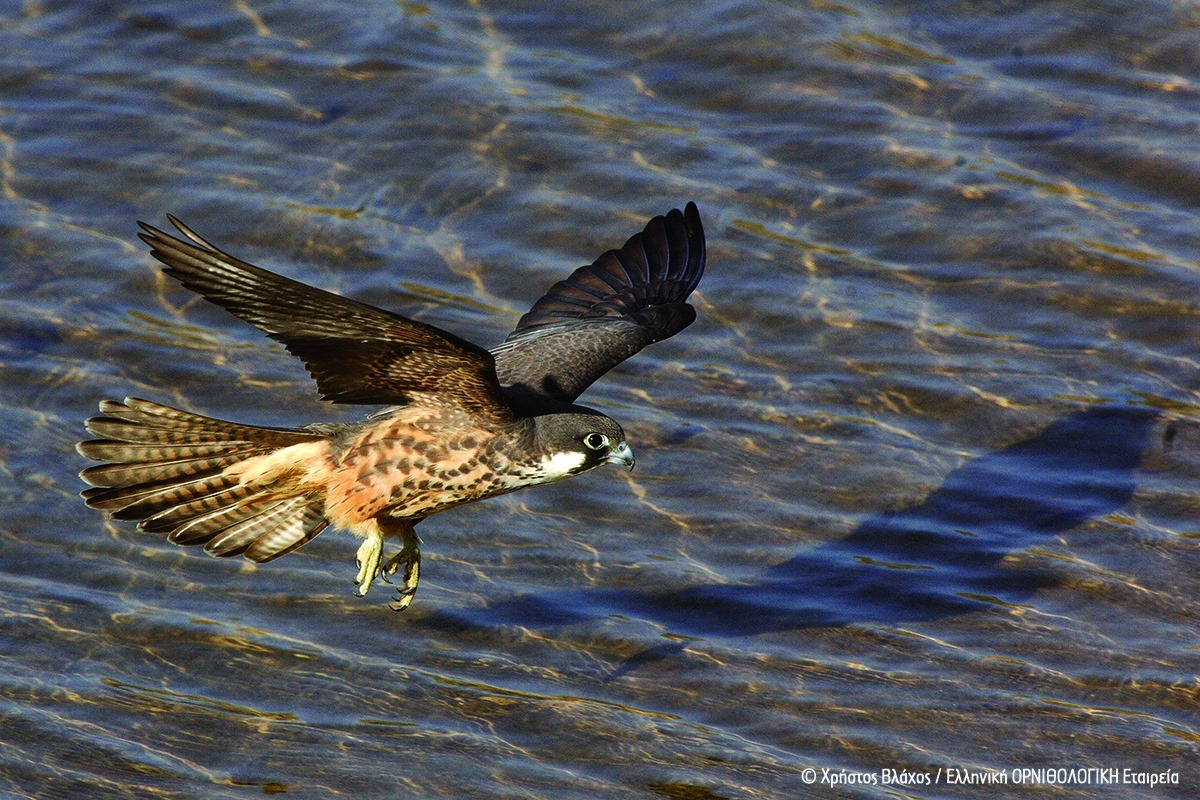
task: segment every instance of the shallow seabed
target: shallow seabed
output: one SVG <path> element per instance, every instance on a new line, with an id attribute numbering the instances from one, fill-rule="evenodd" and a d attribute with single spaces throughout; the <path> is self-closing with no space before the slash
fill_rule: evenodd
<path id="1" fill-rule="evenodd" d="M 1193 797 L 1200 782 L 1200 363 L 1200 8 L 1185 2 L 486 2 L 25 2 L 0 11 L 0 796 L 20 798 L 326 798 L 664 798 L 678 800 L 820 797 Z M 583 398 L 623 422 L 639 459 L 632 476 L 616 469 L 452 511 L 425 522 L 422 592 L 406 614 L 388 612 L 386 592 L 352 596 L 354 540 L 336 531 L 268 566 L 212 558 L 104 520 L 80 502 L 74 446 L 99 399 L 136 395 L 254 424 L 293 425 L 366 413 L 322 404 L 301 365 L 258 333 L 165 280 L 135 237 L 135 219 L 162 225 L 168 212 L 250 261 L 494 344 L 550 283 L 640 229 L 647 217 L 696 200 L 711 243 L 696 325 L 617 369 Z M 1128 781 L 1164 771 L 1171 783 L 1152 788 Z M 992 770 L 1008 783 L 963 786 Z"/>

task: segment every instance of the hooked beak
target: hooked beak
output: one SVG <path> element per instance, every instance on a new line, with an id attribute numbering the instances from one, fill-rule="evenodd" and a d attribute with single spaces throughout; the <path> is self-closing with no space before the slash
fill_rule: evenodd
<path id="1" fill-rule="evenodd" d="M 627 467 L 628 470 L 633 471 L 635 464 L 635 458 L 632 450 L 625 441 L 621 441 L 618 446 L 611 450 L 605 462 L 610 463 L 621 464 Z"/>

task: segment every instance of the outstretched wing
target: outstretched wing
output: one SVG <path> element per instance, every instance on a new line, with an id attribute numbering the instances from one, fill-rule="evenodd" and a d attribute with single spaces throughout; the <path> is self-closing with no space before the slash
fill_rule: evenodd
<path id="1" fill-rule="evenodd" d="M 621 249 L 606 252 L 592 264 L 578 269 L 569 277 L 553 286 L 522 319 L 502 344 L 492 349 L 500 382 L 521 395 L 529 392 L 570 403 L 604 373 L 648 345 L 678 333 L 696 319 L 695 311 L 685 300 L 701 280 L 705 262 L 705 239 L 697 206 L 690 201 L 682 213 L 677 209 L 651 219 L 642 232 L 633 236 Z"/>
<path id="2" fill-rule="evenodd" d="M 190 289 L 264 331 L 301 359 L 316 382 L 323 399 L 338 403 L 405 404 L 418 401 L 417 395 L 437 396 L 423 401 L 455 406 L 486 420 L 505 421 L 514 417 L 496 376 L 493 357 L 486 350 L 437 328 L 284 277 L 235 258 L 206 241 L 174 217 L 168 218 L 189 241 L 184 241 L 142 222 L 140 237 L 152 247 L 152 255 L 166 265 L 165 272 Z"/>

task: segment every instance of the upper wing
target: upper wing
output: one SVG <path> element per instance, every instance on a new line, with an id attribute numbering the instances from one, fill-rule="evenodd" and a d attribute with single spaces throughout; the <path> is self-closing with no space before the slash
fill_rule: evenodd
<path id="1" fill-rule="evenodd" d="M 554 285 L 521 320 L 503 343 L 492 350 L 500 383 L 570 403 L 603 374 L 647 345 L 668 338 L 688 326 L 696 317 L 694 309 L 685 302 L 702 277 L 705 261 L 705 239 L 697 206 L 690 201 L 682 213 L 677 209 L 649 221 L 643 232 L 633 236 L 621 249 L 606 252 L 592 264 L 578 269 L 568 278 Z"/>
<path id="2" fill-rule="evenodd" d="M 190 289 L 264 331 L 304 362 L 324 399 L 339 403 L 404 404 L 414 401 L 413 394 L 437 394 L 438 402 L 453 405 L 488 420 L 505 421 L 514 417 L 496 376 L 493 357 L 486 350 L 437 328 L 284 277 L 235 258 L 199 237 L 175 217 L 168 218 L 189 241 L 184 241 L 142 222 L 140 237 L 152 247 L 152 255 L 167 266 L 164 271 Z"/>

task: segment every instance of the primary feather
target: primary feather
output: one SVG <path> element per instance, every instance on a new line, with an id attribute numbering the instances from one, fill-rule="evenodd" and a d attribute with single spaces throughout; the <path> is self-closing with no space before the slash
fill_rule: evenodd
<path id="1" fill-rule="evenodd" d="M 696 205 L 689 202 L 682 213 L 677 209 L 651 219 L 643 231 L 630 238 L 622 248 L 609 251 L 556 284 L 525 314 L 503 343 L 492 350 L 500 382 L 509 388 L 510 397 L 542 396 L 556 401 L 572 402 L 599 377 L 646 346 L 674 335 L 695 321 L 695 310 L 685 301 L 703 276 L 706 252 L 703 228 Z"/>

